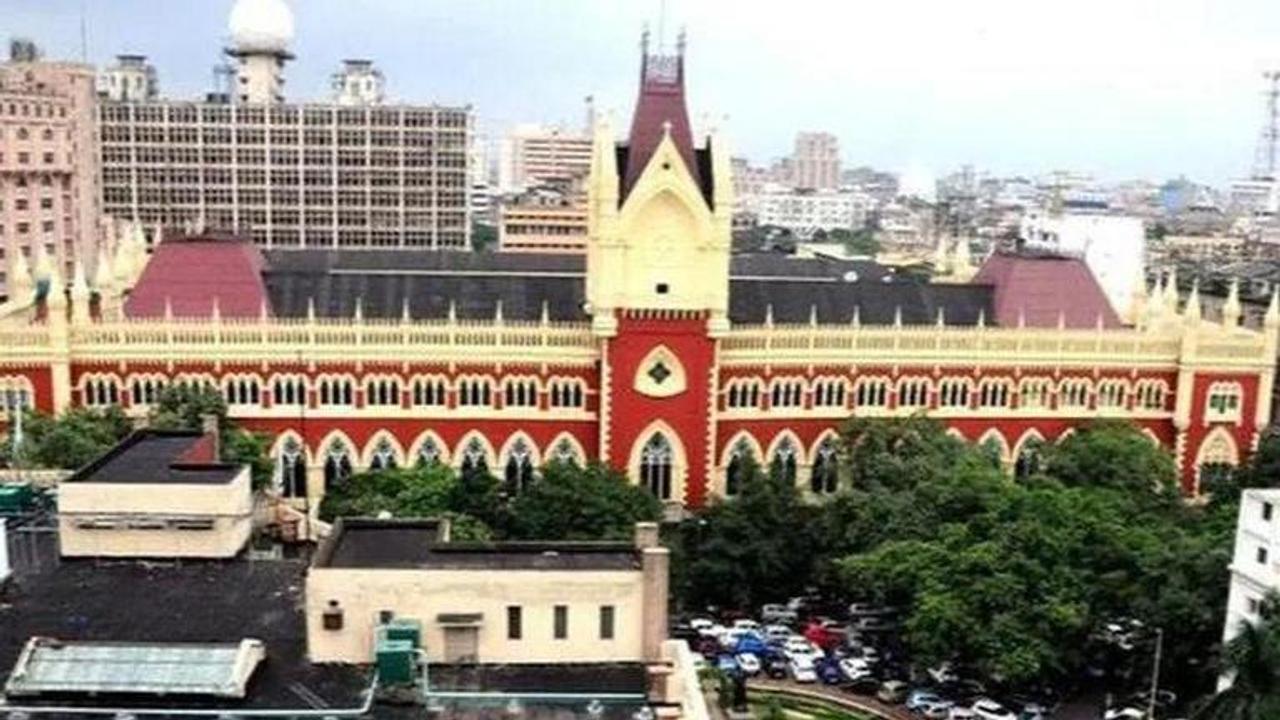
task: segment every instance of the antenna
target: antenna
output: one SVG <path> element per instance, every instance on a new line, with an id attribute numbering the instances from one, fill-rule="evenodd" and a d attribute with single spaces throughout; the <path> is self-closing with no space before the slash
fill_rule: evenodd
<path id="1" fill-rule="evenodd" d="M 85 1 L 81 0 L 80 7 L 80 15 L 79 20 L 80 28 L 80 41 L 81 59 L 82 63 L 88 63 L 87 36 L 87 25 L 85 7 Z"/>
<path id="2" fill-rule="evenodd" d="M 1278 148 L 1280 144 L 1280 71 L 1264 71 L 1263 76 L 1266 86 L 1264 91 L 1265 115 L 1256 153 L 1254 172 L 1255 179 L 1275 179 L 1277 172 Z"/>

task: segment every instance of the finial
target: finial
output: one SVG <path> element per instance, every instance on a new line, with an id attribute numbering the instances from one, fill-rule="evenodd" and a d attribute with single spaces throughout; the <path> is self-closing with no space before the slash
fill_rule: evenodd
<path id="1" fill-rule="evenodd" d="M 1240 319 L 1242 312 L 1239 297 L 1239 282 L 1238 278 L 1233 278 L 1229 288 L 1228 296 L 1222 308 L 1222 321 L 1224 326 L 1228 328 L 1233 328 L 1239 325 Z"/>
<path id="2" fill-rule="evenodd" d="M 903 324 L 902 310 L 900 305 L 895 305 L 894 315 L 894 319 L 893 324 L 895 328 L 901 328 Z"/>
<path id="3" fill-rule="evenodd" d="M 1187 322 L 1197 323 L 1201 320 L 1202 312 L 1199 290 L 1199 282 L 1197 278 L 1193 283 L 1191 292 L 1188 298 L 1184 314 Z"/>
<path id="4" fill-rule="evenodd" d="M 47 307 L 65 307 L 67 299 L 65 294 L 62 273 L 57 271 L 50 271 L 47 276 L 47 286 L 46 290 L 45 303 Z"/>
<path id="5" fill-rule="evenodd" d="M 52 275 L 51 264 L 44 243 L 38 243 L 36 246 L 36 262 L 34 272 L 36 282 L 50 279 Z"/>
<path id="6" fill-rule="evenodd" d="M 818 323 L 817 316 L 817 311 L 816 304 L 811 304 L 809 318 L 809 323 L 811 326 L 816 327 Z"/>
<path id="7" fill-rule="evenodd" d="M 672 127 L 672 122 L 668 119 L 663 119 L 662 126 L 664 137 L 669 137 Z"/>
<path id="8" fill-rule="evenodd" d="M 307 303 L 307 312 L 306 316 L 309 323 L 314 323 L 316 319 L 316 309 L 314 296 L 309 296 Z"/>
<path id="9" fill-rule="evenodd" d="M 456 323 L 457 317 L 456 301 L 451 298 L 448 305 L 447 318 L 450 323 Z"/>
<path id="10" fill-rule="evenodd" d="M 262 322 L 266 322 L 270 315 L 267 298 L 265 296 L 260 303 L 259 315 Z"/>
<path id="11" fill-rule="evenodd" d="M 401 320 L 404 323 L 408 323 L 411 319 L 409 299 L 408 294 L 403 298 Z"/>
<path id="12" fill-rule="evenodd" d="M 212 298 L 210 316 L 213 322 L 217 323 L 221 321 L 220 301 L 219 296 L 215 294 Z"/>
<path id="13" fill-rule="evenodd" d="M 980 307 L 976 325 L 979 328 L 985 328 L 985 309 Z"/>
<path id="14" fill-rule="evenodd" d="M 494 320 L 497 324 L 503 322 L 503 303 L 501 299 L 498 299 L 495 304 L 494 315 Z"/>
<path id="15" fill-rule="evenodd" d="M 164 299 L 163 316 L 166 321 L 171 321 L 173 318 L 173 311 L 171 297 L 172 296 L 166 295 Z"/>
<path id="16" fill-rule="evenodd" d="M 1100 332 L 1105 329 L 1105 322 L 1103 314 L 1099 311 L 1096 315 L 1095 324 L 1095 329 Z"/>
<path id="17" fill-rule="evenodd" d="M 1057 325 L 1058 330 L 1065 330 L 1066 326 L 1065 310 L 1060 309 L 1058 314 L 1058 318 Z"/>
<path id="18" fill-rule="evenodd" d="M 88 300 L 90 293 L 83 264 L 79 258 L 74 261 L 73 274 L 73 279 L 71 289 L 71 295 L 74 300 Z"/>
<path id="19" fill-rule="evenodd" d="M 945 308 L 940 306 L 938 309 L 936 322 L 938 327 L 940 328 L 945 326 Z"/>
<path id="20" fill-rule="evenodd" d="M 540 320 L 541 324 L 548 325 L 550 321 L 549 312 L 549 303 L 545 300 L 541 303 Z"/>
<path id="21" fill-rule="evenodd" d="M 363 320 L 362 296 L 357 296 L 355 300 L 353 318 L 357 323 Z"/>
<path id="22" fill-rule="evenodd" d="M 1268 327 L 1275 327 L 1280 326 L 1280 288 L 1275 288 L 1272 292 L 1268 307 L 1264 319 L 1264 324 Z"/>
<path id="23" fill-rule="evenodd" d="M 1020 306 L 1018 311 L 1017 326 L 1020 330 L 1026 327 L 1026 321 L 1025 306 Z"/>
<path id="24" fill-rule="evenodd" d="M 773 307 L 771 303 L 766 305 L 765 321 L 765 325 L 770 327 L 774 325 L 774 320 Z"/>
<path id="25" fill-rule="evenodd" d="M 100 247 L 97 259 L 95 272 L 94 283 L 95 287 L 101 295 L 109 295 L 113 282 L 110 264 L 110 258 L 105 247 Z"/>
<path id="26" fill-rule="evenodd" d="M 856 328 L 860 327 L 860 305 L 855 305 L 851 321 L 852 326 Z"/>

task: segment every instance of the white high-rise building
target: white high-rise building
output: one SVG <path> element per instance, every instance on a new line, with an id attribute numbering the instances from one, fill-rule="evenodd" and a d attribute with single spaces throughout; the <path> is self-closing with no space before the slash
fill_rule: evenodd
<path id="1" fill-rule="evenodd" d="M 584 179 L 589 171 L 591 155 L 592 141 L 588 135 L 555 127 L 550 128 L 536 125 L 523 125 L 515 128 L 506 137 L 501 147 L 499 170 L 499 188 L 504 193 L 517 193 L 545 183 L 570 182 Z"/>
<path id="2" fill-rule="evenodd" d="M 831 190 L 839 186 L 841 171 L 838 140 L 834 134 L 822 132 L 801 132 L 796 136 L 792 167 L 793 177 L 791 182 L 796 189 Z"/>
<path id="3" fill-rule="evenodd" d="M 473 118 L 470 107 L 366 103 L 381 96 L 380 84 L 356 83 L 338 103 L 285 102 L 283 70 L 294 22 L 283 0 L 237 0 L 231 14 L 232 54 L 239 62 L 231 98 L 203 101 L 110 99 L 99 104 L 103 211 L 119 219 L 239 232 L 270 248 L 470 249 L 470 185 L 468 167 Z M 369 79 L 373 66 L 346 64 L 353 78 Z"/>
<path id="4" fill-rule="evenodd" d="M 1230 566 L 1230 583 L 1223 637 L 1224 644 L 1230 641 L 1238 634 L 1242 623 L 1258 621 L 1262 602 L 1269 593 L 1280 591 L 1280 489 L 1248 489 L 1242 492 L 1233 557 Z M 1231 679 L 1225 675 L 1219 682 L 1220 690 L 1230 686 Z"/>
<path id="5" fill-rule="evenodd" d="M 756 195 L 747 210 L 754 213 L 758 224 L 786 228 L 802 239 L 810 238 L 819 230 L 826 231 L 836 229 L 854 230 L 863 226 L 874 203 L 870 196 L 860 192 L 810 191 L 795 191 L 774 186 Z"/>

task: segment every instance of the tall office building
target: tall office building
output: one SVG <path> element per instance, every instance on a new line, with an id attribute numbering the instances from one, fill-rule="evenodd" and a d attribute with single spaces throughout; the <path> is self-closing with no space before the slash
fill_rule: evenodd
<path id="1" fill-rule="evenodd" d="M 292 15 L 282 0 L 238 0 L 231 13 L 229 54 L 238 62 L 232 92 L 211 96 L 211 101 L 105 101 L 100 108 L 104 210 L 124 220 L 235 231 L 271 248 L 469 249 L 470 245 L 468 153 L 472 128 L 470 107 L 382 104 L 381 76 L 370 65 L 345 63 L 342 77 L 361 81 L 343 89 L 334 103 L 285 103 L 283 69 L 293 31 Z"/>
<path id="2" fill-rule="evenodd" d="M 0 285 L 7 296 L 13 289 L 8 285 L 11 267 L 30 267 L 40 255 L 53 265 L 48 270 L 60 269 L 65 282 L 71 281 L 75 259 L 82 259 L 89 274 L 93 272 L 100 238 L 97 152 L 94 130 L 96 93 L 93 68 L 85 65 L 41 60 L 35 46 L 25 40 L 12 43 L 10 61 L 0 65 Z"/>
<path id="3" fill-rule="evenodd" d="M 499 174 L 499 186 L 503 193 L 519 192 L 544 184 L 585 179 L 589 171 L 592 139 L 587 135 L 557 127 L 551 128 L 534 125 L 523 125 L 512 130 L 505 139 L 501 151 Z"/>
<path id="4" fill-rule="evenodd" d="M 825 190 L 838 188 L 841 172 L 838 140 L 833 134 L 822 132 L 800 132 L 796 137 L 792 168 L 793 176 L 793 186 L 799 189 Z"/>

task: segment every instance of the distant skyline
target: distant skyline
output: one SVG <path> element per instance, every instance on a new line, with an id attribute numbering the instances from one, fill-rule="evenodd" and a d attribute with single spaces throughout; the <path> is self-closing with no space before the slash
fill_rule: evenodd
<path id="1" fill-rule="evenodd" d="M 664 34 L 669 44 L 683 26 L 689 39 L 687 62 L 690 111 L 696 127 L 716 117 L 738 153 L 760 164 L 790 152 L 796 131 L 821 130 L 837 134 L 846 166 L 867 165 L 909 174 L 939 176 L 967 163 L 1000 174 L 1036 174 L 1064 168 L 1108 180 L 1188 178 L 1219 185 L 1249 173 L 1263 116 L 1261 72 L 1280 67 L 1280 4 L 1270 0 L 1079 0 L 1070 4 L 998 0 L 945 3 L 926 0 L 862 3 L 792 0 L 784 5 L 716 0 L 668 0 Z M 482 130 L 495 137 L 516 123 L 582 124 L 587 95 L 615 113 L 617 130 L 625 133 L 636 90 L 639 36 L 646 20 L 657 35 L 660 0 L 289 0 L 298 27 L 285 90 L 291 100 L 327 98 L 329 76 L 345 57 L 370 57 L 385 74 L 391 100 L 473 105 Z M 162 95 L 197 98 L 212 86 L 212 65 L 221 60 L 231 0 L 0 0 L 5 35 L 31 37 L 51 59 L 81 59 L 81 13 L 86 20 L 88 61 L 101 66 L 123 52 L 147 54 L 158 69 Z"/>

